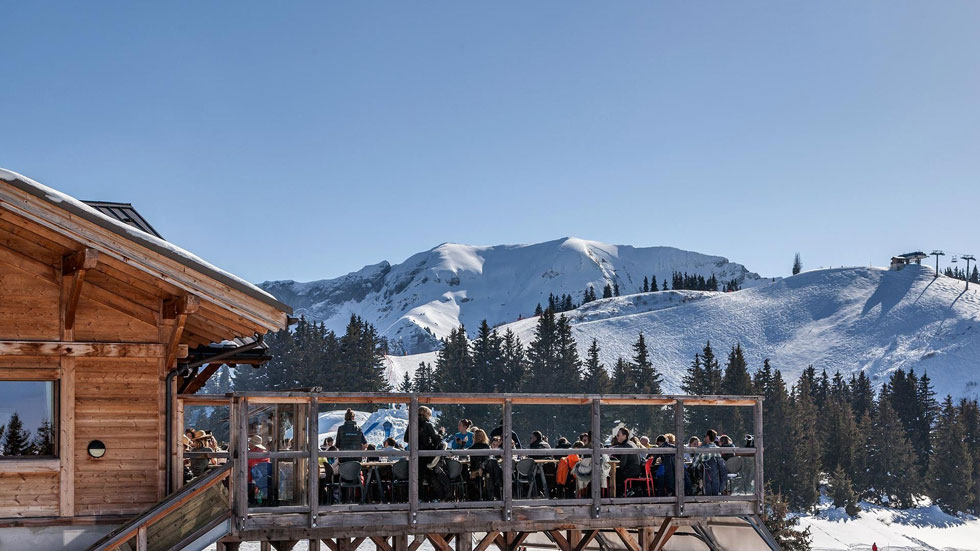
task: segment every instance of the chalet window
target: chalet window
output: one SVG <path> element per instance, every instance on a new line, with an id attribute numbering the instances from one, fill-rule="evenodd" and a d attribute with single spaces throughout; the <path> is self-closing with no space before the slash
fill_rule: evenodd
<path id="1" fill-rule="evenodd" d="M 0 381 L 0 459 L 6 459 L 22 457 L 55 457 L 57 453 L 57 434 L 56 399 L 57 385 L 55 381 Z"/>

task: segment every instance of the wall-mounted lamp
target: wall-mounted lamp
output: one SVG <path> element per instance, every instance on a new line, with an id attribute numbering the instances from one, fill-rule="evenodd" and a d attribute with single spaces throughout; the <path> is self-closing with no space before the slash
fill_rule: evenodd
<path id="1" fill-rule="evenodd" d="M 106 446 L 102 441 L 98 440 L 93 440 L 88 444 L 87 451 L 90 457 L 97 459 L 103 457 L 106 452 Z"/>

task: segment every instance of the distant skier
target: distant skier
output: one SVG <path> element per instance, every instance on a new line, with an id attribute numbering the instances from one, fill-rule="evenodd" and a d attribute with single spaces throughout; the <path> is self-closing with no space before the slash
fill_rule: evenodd
<path id="1" fill-rule="evenodd" d="M 872 551 L 878 551 L 878 548 L 875 541 L 872 546 Z"/>

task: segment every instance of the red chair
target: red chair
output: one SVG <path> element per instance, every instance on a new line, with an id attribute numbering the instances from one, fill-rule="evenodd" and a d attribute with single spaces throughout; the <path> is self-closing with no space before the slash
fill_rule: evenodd
<path id="1" fill-rule="evenodd" d="M 644 464 L 644 468 L 645 476 L 642 478 L 627 478 L 624 482 L 624 493 L 628 494 L 631 488 L 631 485 L 635 483 L 645 483 L 648 497 L 654 496 L 654 480 L 651 472 L 653 464 L 657 455 L 653 455 L 648 458 Z"/>

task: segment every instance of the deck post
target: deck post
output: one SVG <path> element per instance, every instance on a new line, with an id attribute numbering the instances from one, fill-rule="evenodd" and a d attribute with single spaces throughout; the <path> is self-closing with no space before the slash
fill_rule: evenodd
<path id="1" fill-rule="evenodd" d="M 765 506 L 764 499 L 764 480 L 763 475 L 764 461 L 763 450 L 764 452 L 763 437 L 763 403 L 761 398 L 756 401 L 754 408 L 754 421 L 755 469 L 755 478 L 754 482 L 755 498 L 757 502 L 758 512 L 762 515 Z"/>
<path id="2" fill-rule="evenodd" d="M 590 440 L 592 464 L 591 493 L 592 506 L 591 507 L 591 513 L 593 518 L 598 518 L 600 511 L 600 504 L 603 472 L 602 468 L 602 457 L 599 451 L 602 445 L 601 428 L 601 411 L 600 400 L 596 398 L 591 401 L 591 431 L 592 435 Z"/>
<path id="3" fill-rule="evenodd" d="M 240 526 L 247 516 L 248 500 L 248 400 L 245 396 L 238 400 L 237 417 L 235 421 L 238 434 L 236 441 L 237 448 L 234 452 L 234 456 L 238 462 L 236 466 L 236 514 Z"/>
<path id="4" fill-rule="evenodd" d="M 409 405 L 408 433 L 409 453 L 409 479 L 408 483 L 409 489 L 409 520 L 411 525 L 417 524 L 417 519 L 419 504 L 419 472 L 418 439 L 419 407 L 418 397 L 413 395 Z"/>
<path id="5" fill-rule="evenodd" d="M 308 466 L 308 501 L 310 508 L 309 526 L 314 529 L 317 525 L 317 518 L 319 506 L 319 472 L 318 451 L 319 447 L 318 398 L 314 395 L 310 401 L 307 417 L 308 425 L 306 439 L 309 453 Z M 319 547 L 319 540 L 315 540 L 317 547 Z M 312 539 L 309 548 L 313 549 Z"/>
<path id="6" fill-rule="evenodd" d="M 504 506 L 503 518 L 506 522 L 512 520 L 513 480 L 513 454 L 512 423 L 512 400 L 508 398 L 504 400 L 503 411 L 503 418 L 502 441 L 504 453 L 503 458 L 503 479 L 502 486 Z"/>
<path id="7" fill-rule="evenodd" d="M 675 401 L 674 410 L 676 454 L 674 463 L 675 475 L 675 516 L 681 516 L 683 512 L 685 492 L 684 461 L 685 436 L 684 405 L 682 400 L 679 399 Z"/>
<path id="8" fill-rule="evenodd" d="M 455 545 L 456 551 L 473 551 L 473 547 L 472 534 L 468 533 L 459 533 L 455 535 Z"/>
<path id="9" fill-rule="evenodd" d="M 408 535 L 396 535 L 392 537 L 392 545 L 393 551 L 408 551 Z"/>

